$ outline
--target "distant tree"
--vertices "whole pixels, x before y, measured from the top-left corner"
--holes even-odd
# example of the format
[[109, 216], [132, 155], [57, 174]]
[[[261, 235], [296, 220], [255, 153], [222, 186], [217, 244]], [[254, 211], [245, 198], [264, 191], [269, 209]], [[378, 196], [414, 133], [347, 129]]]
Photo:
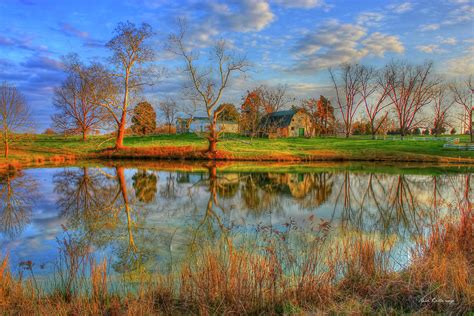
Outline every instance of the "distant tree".
[[104, 125], [106, 117], [106, 112], [100, 107], [93, 103], [92, 96], [92, 91], [94, 83], [91, 74], [91, 70], [80, 62], [77, 55], [69, 55], [64, 60], [65, 70], [68, 75], [60, 87], [55, 88], [54, 93], [54, 105], [57, 111], [52, 117], [55, 129], [65, 134], [74, 134], [78, 133], [82, 134], [83, 141], [86, 141], [88, 135], [91, 131]]
[[364, 69], [361, 65], [355, 64], [344, 64], [335, 70], [329, 69], [330, 76], [336, 92], [336, 106], [341, 116], [344, 133], [347, 139], [351, 135], [354, 118], [364, 99], [359, 96], [362, 89], [362, 78]]
[[447, 88], [444, 84], [437, 87], [434, 93], [432, 104], [433, 110], [433, 117], [431, 133], [437, 137], [441, 134], [445, 132], [449, 126], [449, 112], [453, 105], [454, 105], [454, 101], [450, 99], [447, 93]]
[[370, 122], [368, 121], [360, 120], [353, 122], [352, 131], [353, 135], [365, 135], [371, 133], [370, 126]]
[[16, 87], [12, 86], [5, 82], [0, 85], [0, 129], [3, 145], [4, 143], [4, 157], [8, 159], [9, 150], [11, 142], [15, 139], [15, 133], [30, 126], [31, 123], [30, 118], [30, 110], [23, 95]]
[[191, 89], [194, 100], [199, 100], [207, 114], [209, 121], [209, 132], [207, 136], [208, 142], [208, 153], [215, 155], [219, 138], [219, 132], [217, 129], [217, 120], [219, 113], [216, 109], [225, 89], [229, 86], [231, 77], [239, 72], [244, 72], [249, 66], [245, 57], [239, 57], [234, 53], [229, 53], [225, 41], [219, 41], [215, 44], [208, 66], [198, 61], [198, 55], [189, 50], [185, 42], [186, 25], [181, 20], [179, 25], [180, 29], [178, 33], [170, 36], [169, 41], [170, 45], [169, 50], [182, 57], [185, 62], [185, 69], [188, 74], [192, 86]]
[[220, 112], [219, 113], [218, 120], [220, 121], [237, 122], [239, 119], [239, 113], [235, 106], [236, 105], [234, 105], [230, 103], [222, 103], [216, 110]]
[[43, 133], [45, 135], [55, 135], [56, 133], [56, 131], [55, 130], [51, 128], [47, 128]]
[[319, 100], [312, 98], [302, 101], [301, 107], [311, 116], [312, 128], [311, 135], [323, 135], [328, 134], [334, 130], [335, 117], [334, 116], [334, 109], [328, 99], [321, 95]]
[[432, 78], [432, 72], [433, 64], [429, 62], [422, 65], [412, 65], [405, 62], [394, 62], [387, 65], [385, 68], [383, 77], [388, 88], [388, 94], [398, 121], [398, 125], [401, 139], [411, 130], [417, 127], [421, 122], [419, 116], [422, 109], [432, 101], [434, 89], [437, 85], [438, 81]]
[[472, 75], [463, 82], [461, 83], [455, 83], [450, 86], [452, 92], [454, 97], [454, 102], [459, 106], [460, 106], [465, 115], [465, 120], [467, 124], [468, 132], [470, 136], [470, 141], [473, 142], [473, 116], [474, 108], [473, 104], [474, 84]]
[[258, 130], [260, 119], [265, 115], [264, 104], [258, 89], [252, 91], [248, 91], [247, 95], [244, 98], [243, 103], [241, 106], [241, 112], [240, 121], [241, 131], [245, 134], [253, 137], [258, 134]]
[[106, 45], [112, 53], [111, 61], [115, 68], [113, 72], [113, 76], [117, 82], [123, 95], [122, 102], [118, 103], [114, 102], [113, 103], [105, 102], [102, 103], [110, 112], [117, 124], [117, 135], [115, 147], [119, 148], [123, 147], [123, 141], [127, 119], [127, 111], [130, 101], [130, 93], [135, 91], [152, 82], [146, 79], [150, 74], [152, 69], [149, 63], [153, 60], [155, 55], [152, 47], [149, 42], [154, 34], [150, 25], [145, 23], [138, 27], [134, 24], [128, 21], [124, 23], [119, 23], [115, 31], [115, 35]]
[[140, 135], [146, 135], [154, 133], [156, 129], [156, 113], [152, 105], [145, 101], [146, 102], [141, 102], [137, 104], [133, 111], [131, 131], [135, 134]]
[[171, 132], [171, 127], [174, 122], [175, 122], [178, 111], [178, 108], [176, 102], [172, 99], [170, 98], [165, 101], [160, 102], [159, 105], [159, 109], [168, 127], [168, 134], [172, 133]]
[[455, 135], [457, 132], [455, 128], [453, 128], [450, 130], [450, 134], [452, 135]]

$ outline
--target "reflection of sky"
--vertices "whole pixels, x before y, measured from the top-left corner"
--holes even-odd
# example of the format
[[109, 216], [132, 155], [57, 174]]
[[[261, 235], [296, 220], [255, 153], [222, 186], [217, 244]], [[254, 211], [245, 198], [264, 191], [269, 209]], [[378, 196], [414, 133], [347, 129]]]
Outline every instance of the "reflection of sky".
[[[344, 173], [336, 173], [332, 179], [334, 184], [327, 200], [320, 205], [311, 207], [302, 203], [303, 199], [293, 197], [288, 190], [275, 196], [272, 206], [264, 210], [251, 211], [243, 202], [243, 181], [235, 177], [230, 179], [237, 179], [238, 189], [233, 197], [217, 197], [218, 206], [214, 205], [213, 209], [227, 227], [232, 224], [234, 234], [253, 232], [257, 226], [269, 226], [279, 230], [285, 230], [285, 223], [293, 221], [300, 227], [304, 227], [312, 215], [316, 223], [320, 220], [329, 221], [336, 232], [342, 230], [361, 231], [365, 234], [379, 238], [392, 238], [396, 240], [392, 253], [395, 263], [405, 264], [409, 259], [408, 249], [413, 241], [409, 234], [410, 229], [393, 230], [387, 236], [380, 229], [375, 202], [365, 196], [369, 174], [352, 174], [350, 178], [352, 213], [344, 213], [344, 199], [340, 197], [344, 192]], [[126, 169], [125, 176], [133, 215], [137, 220], [136, 242], [139, 248], [141, 242], [147, 242], [161, 249], [155, 253], [154, 259], [160, 262], [169, 262], [169, 251], [181, 257], [191, 237], [191, 233], [199, 224], [206, 212], [206, 207], [210, 197], [208, 182], [205, 175], [197, 173], [190, 174], [184, 181], [178, 181], [180, 174], [166, 171], [147, 171], [157, 176], [157, 186], [155, 198], [148, 204], [136, 201], [132, 178], [138, 169]], [[36, 269], [46, 263], [45, 273], [51, 271], [52, 264], [58, 254], [58, 245], [56, 239], [63, 236], [63, 225], [67, 225], [68, 221], [60, 216], [56, 203], [58, 196], [55, 192], [54, 175], [62, 171], [62, 168], [27, 169], [25, 173], [36, 180], [40, 191], [36, 199], [30, 222], [20, 234], [12, 238], [0, 233], [0, 242], [2, 254], [9, 253], [11, 266], [14, 270], [21, 261], [32, 260]], [[444, 212], [447, 204], [456, 204], [462, 197], [463, 175], [440, 176], [438, 183], [439, 200]], [[422, 209], [430, 211], [433, 198], [433, 177], [409, 175], [405, 177], [409, 183], [411, 191]], [[398, 175], [378, 175], [379, 184], [375, 189], [377, 199], [387, 199], [387, 195], [381, 194], [383, 188], [390, 194]], [[97, 250], [97, 257], [108, 256], [116, 253], [118, 246], [110, 244], [104, 249]], [[114, 175], [115, 169], [103, 169], [109, 174]], [[364, 205], [362, 212], [357, 212], [357, 205]], [[356, 224], [356, 215], [362, 215], [362, 220]], [[350, 218], [349, 225], [343, 225], [344, 219]], [[423, 213], [427, 218], [433, 214]], [[409, 220], [420, 220], [409, 216]], [[261, 189], [257, 188], [258, 193], [262, 194]], [[117, 244], [124, 241], [117, 239]]]

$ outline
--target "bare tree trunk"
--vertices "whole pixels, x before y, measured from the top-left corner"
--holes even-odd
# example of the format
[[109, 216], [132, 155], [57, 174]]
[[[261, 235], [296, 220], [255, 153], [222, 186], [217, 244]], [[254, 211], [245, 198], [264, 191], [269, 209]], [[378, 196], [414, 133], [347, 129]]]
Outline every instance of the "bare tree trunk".
[[125, 111], [122, 115], [121, 122], [118, 129], [116, 141], [115, 149], [119, 149], [123, 148], [123, 141], [125, 129], [125, 119], [126, 121]]
[[117, 136], [115, 149], [120, 149], [124, 147], [123, 145], [124, 133], [125, 135], [126, 118], [128, 102], [129, 84], [129, 71], [128, 69], [125, 78], [124, 96], [122, 108], [122, 113], [120, 123], [118, 127], [118, 131]]
[[82, 137], [83, 135], [82, 140], [85, 142], [87, 139], [87, 130], [84, 130], [82, 133]]
[[214, 155], [216, 155], [215, 154], [217, 150], [217, 145], [218, 137], [216, 129], [217, 115], [215, 112], [213, 115], [212, 121], [211, 121], [209, 126], [210, 134], [208, 138], [209, 145], [208, 146], [208, 152]]
[[6, 137], [4, 142], [5, 146], [5, 152], [4, 157], [7, 158], [8, 158], [9, 152], [9, 144], [7, 139]]
[[469, 116], [468, 121], [469, 119], [468, 125], [470, 137], [470, 141], [472, 144], [473, 140], [473, 128], [472, 124], [473, 116], [473, 110], [471, 109], [470, 113], [469, 111]]

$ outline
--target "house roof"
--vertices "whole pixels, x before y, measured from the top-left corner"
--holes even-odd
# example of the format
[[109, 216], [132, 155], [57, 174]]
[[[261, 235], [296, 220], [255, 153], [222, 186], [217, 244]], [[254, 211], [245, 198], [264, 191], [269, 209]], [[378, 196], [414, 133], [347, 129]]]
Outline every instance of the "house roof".
[[298, 112], [295, 110], [288, 110], [284, 111], [281, 111], [275, 112], [268, 114], [262, 118], [260, 123], [260, 127], [264, 127], [281, 128], [288, 127], [291, 123], [293, 116]]

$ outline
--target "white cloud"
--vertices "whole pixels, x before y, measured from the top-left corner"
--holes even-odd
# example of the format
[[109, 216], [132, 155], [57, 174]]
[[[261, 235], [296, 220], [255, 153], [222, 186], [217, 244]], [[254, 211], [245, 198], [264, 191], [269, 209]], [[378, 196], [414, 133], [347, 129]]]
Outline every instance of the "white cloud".
[[335, 20], [330, 20], [313, 32], [303, 37], [295, 47], [295, 54], [298, 64], [295, 68], [302, 71], [306, 70], [310, 71], [318, 70], [343, 63], [357, 61], [366, 56], [374, 56], [383, 57], [386, 52], [403, 53], [404, 48], [398, 37], [377, 32], [368, 35], [367, 29], [360, 25], [342, 24]]
[[302, 8], [306, 9], [318, 7], [322, 7], [326, 5], [324, 1], [322, 0], [274, 0], [274, 2], [285, 7], [292, 8]]
[[457, 43], [457, 42], [456, 38], [452, 37], [448, 37], [450, 38], [441, 38], [440, 41], [441, 44], [450, 45], [456, 45]]
[[470, 46], [464, 55], [457, 57], [451, 59], [446, 62], [446, 68], [449, 73], [455, 75], [470, 75], [474, 74], [474, 46]]
[[388, 8], [395, 13], [399, 14], [411, 11], [413, 8], [413, 4], [409, 2], [401, 2], [403, 3], [389, 5]]
[[440, 45], [434, 44], [430, 44], [432, 45], [420, 45], [416, 46], [417, 50], [424, 52], [429, 54], [442, 52], [442, 51], [439, 46]]
[[446, 25], [451, 25], [472, 20], [474, 16], [474, 6], [469, 4], [465, 4], [467, 5], [462, 5], [449, 12], [447, 15], [447, 19], [442, 23]]
[[434, 23], [432, 24], [424, 24], [419, 27], [420, 30], [423, 31], [434, 31], [439, 29], [440, 28], [440, 24]]
[[450, 0], [451, 3], [460, 4], [465, 4], [470, 2], [472, 0]]
[[397, 36], [390, 35], [384, 34], [377, 32], [375, 32], [362, 41], [363, 49], [367, 51], [367, 55], [368, 54], [374, 55], [379, 57], [383, 57], [385, 52], [389, 52], [402, 53], [404, 52], [404, 47]]
[[243, 1], [236, 2], [234, 6], [231, 6], [223, 4], [212, 4], [211, 7], [214, 14], [209, 19], [216, 18], [219, 20], [219, 24], [224, 27], [239, 32], [253, 32], [262, 30], [272, 22], [275, 18], [275, 16], [272, 12], [269, 3], [264, 0], [241, 0]]
[[356, 23], [361, 25], [368, 26], [375, 26], [379, 25], [381, 21], [385, 18], [384, 14], [377, 12], [362, 12], [357, 16]]

